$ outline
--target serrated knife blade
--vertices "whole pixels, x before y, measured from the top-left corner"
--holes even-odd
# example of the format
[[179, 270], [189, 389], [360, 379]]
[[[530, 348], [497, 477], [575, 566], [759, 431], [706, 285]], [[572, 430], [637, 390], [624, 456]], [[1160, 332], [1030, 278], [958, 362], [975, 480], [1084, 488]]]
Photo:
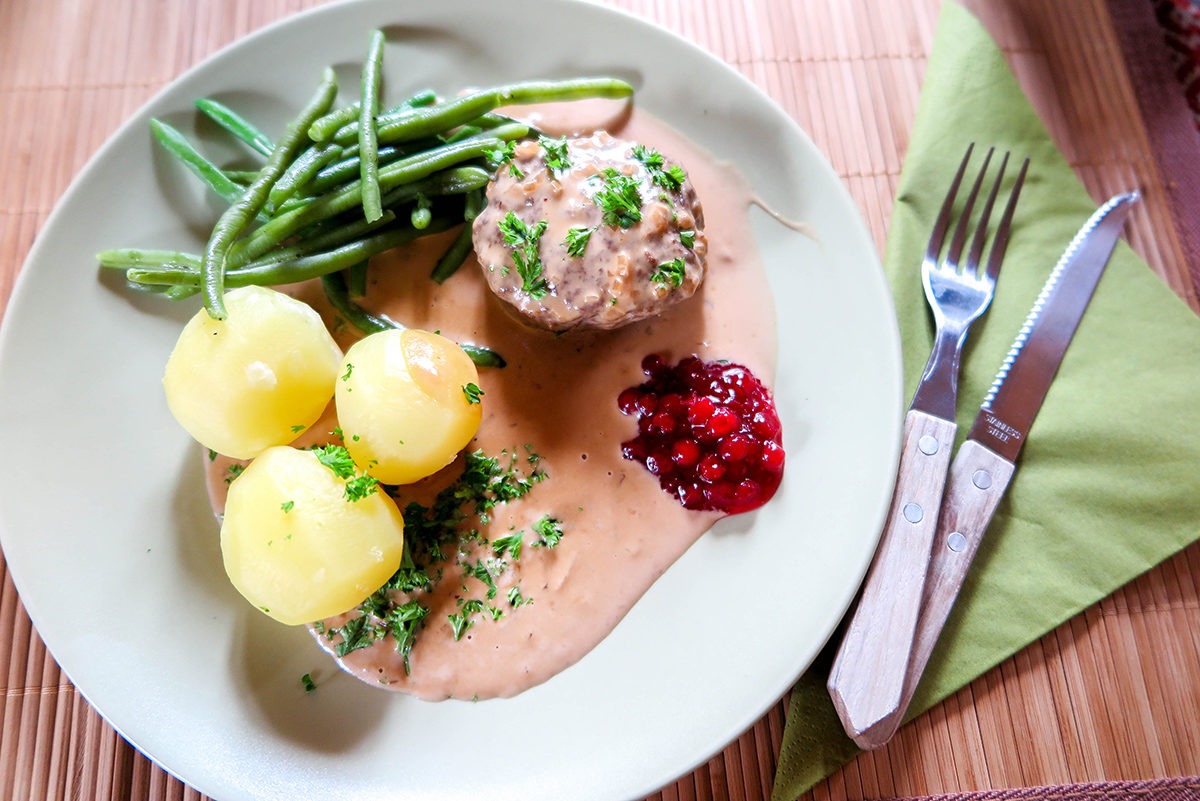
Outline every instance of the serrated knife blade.
[[1019, 332], [986, 396], [968, 436], [1011, 462], [1015, 462], [1078, 325], [1090, 301], [1131, 209], [1141, 195], [1135, 191], [1113, 196], [1093, 214], [1075, 236], [1050, 274]]
[[1012, 345], [984, 401], [967, 438], [954, 458], [941, 508], [902, 700], [905, 709], [909, 705], [988, 525], [1014, 474], [1015, 464], [1070, 343], [1114, 249], [1129, 213], [1141, 194], [1135, 191], [1114, 196], [1098, 209], [1077, 233], [1049, 276]]

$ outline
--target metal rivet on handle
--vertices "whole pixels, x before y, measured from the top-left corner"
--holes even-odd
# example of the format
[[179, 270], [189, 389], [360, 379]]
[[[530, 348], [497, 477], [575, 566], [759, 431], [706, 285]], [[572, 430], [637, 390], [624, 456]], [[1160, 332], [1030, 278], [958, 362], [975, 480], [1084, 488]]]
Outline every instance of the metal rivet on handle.
[[930, 456], [936, 454], [939, 448], [939, 442], [936, 437], [929, 435], [925, 435], [920, 438], [918, 444], [919, 450], [924, 454]]
[[960, 532], [956, 531], [950, 534], [947, 540], [947, 545], [951, 551], [960, 552], [964, 550], [967, 544], [967, 539], [965, 535]]
[[910, 502], [903, 507], [903, 514], [906, 520], [911, 523], [919, 523], [923, 518], [923, 509], [919, 504]]
[[976, 470], [972, 477], [972, 483], [978, 488], [982, 490], [986, 490], [992, 485], [992, 478], [989, 472], [985, 470]]

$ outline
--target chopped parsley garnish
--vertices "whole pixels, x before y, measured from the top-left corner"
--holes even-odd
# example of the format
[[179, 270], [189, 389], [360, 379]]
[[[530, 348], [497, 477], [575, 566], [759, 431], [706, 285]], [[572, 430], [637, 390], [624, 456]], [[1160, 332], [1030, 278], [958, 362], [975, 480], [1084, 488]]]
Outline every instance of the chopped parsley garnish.
[[658, 284], [672, 288], [676, 288], [682, 285], [685, 277], [685, 261], [681, 258], [677, 258], [671, 261], [660, 264], [651, 276], [651, 280]]
[[228, 466], [226, 472], [226, 476], [224, 480], [227, 484], [231, 483], [245, 470], [246, 465], [242, 463], [233, 463]]
[[466, 632], [473, 624], [475, 615], [484, 610], [484, 603], [478, 599], [459, 599], [459, 612], [448, 615], [452, 628], [455, 641], [459, 641]]
[[515, 560], [519, 559], [523, 544], [524, 531], [517, 531], [512, 534], [493, 540], [492, 544], [494, 552], [498, 556], [503, 556], [507, 553]]
[[[521, 531], [489, 543], [481, 531], [497, 505], [526, 496], [547, 475], [539, 468], [540, 456], [527, 446], [523, 459], [518, 451], [504, 451], [498, 456], [489, 456], [480, 450], [464, 454], [465, 466], [459, 477], [438, 493], [429, 507], [411, 501], [404, 508], [406, 546], [398, 569], [388, 581], [355, 609], [355, 615], [338, 627], [328, 627], [318, 621], [314, 627], [331, 641], [338, 640], [333, 649], [338, 658], [391, 636], [408, 670], [409, 656], [430, 611], [423, 597], [441, 580], [447, 563], [455, 561], [464, 574], [463, 595], [455, 612], [447, 616], [454, 638], [459, 641], [479, 618], [497, 620], [505, 614], [502, 607], [491, 601], [502, 593], [496, 581], [506, 568], [505, 553], [513, 560], [519, 558], [522, 535]], [[547, 515], [534, 526], [546, 547], [561, 538], [561, 527]], [[328, 446], [319, 450], [329, 465], [345, 470], [344, 448]], [[515, 586], [503, 591], [511, 607], [530, 603]], [[464, 578], [475, 578], [484, 586], [469, 588]], [[468, 556], [472, 549], [476, 549], [477, 558]]]
[[485, 394], [477, 384], [470, 382], [462, 387], [464, 395], [468, 404], [473, 405], [481, 403], [481, 397]]
[[603, 213], [602, 218], [604, 223], [611, 226], [628, 229], [640, 221], [642, 200], [637, 180], [610, 167], [602, 171], [603, 185], [593, 196], [593, 200]]
[[539, 547], [554, 548], [559, 544], [563, 535], [563, 530], [560, 521], [546, 514], [533, 525], [534, 531], [542, 538], [534, 543], [534, 547]]
[[511, 176], [515, 178], [520, 179], [524, 177], [523, 171], [515, 164], [513, 160], [515, 156], [515, 141], [507, 141], [502, 147], [492, 150], [489, 154], [489, 158], [493, 170], [497, 171], [503, 166], [507, 165]]
[[427, 607], [414, 600], [393, 608], [388, 611], [384, 619], [387, 630], [395, 639], [397, 652], [404, 657], [406, 673], [409, 669], [408, 658], [415, 640], [417, 631], [422, 624], [429, 611]]
[[486, 598], [490, 599], [494, 598], [498, 591], [495, 581], [495, 576], [492, 571], [498, 569], [502, 568], [502, 563], [495, 562], [491, 565], [481, 559], [473, 565], [466, 565], [466, 574], [484, 583], [487, 588]]
[[316, 690], [317, 686], [309, 673], [304, 673], [301, 678], [301, 683], [306, 693], [310, 693]]
[[320, 462], [331, 470], [338, 478], [347, 479], [354, 477], [357, 469], [348, 451], [344, 446], [335, 445], [316, 446], [312, 450]]
[[653, 183], [670, 191], [676, 191], [680, 189], [687, 176], [685, 171], [678, 165], [670, 165], [666, 163], [664, 157], [657, 151], [635, 143], [632, 150], [632, 154], [635, 159], [644, 165], [650, 174]]
[[378, 490], [379, 481], [374, 477], [366, 474], [362, 474], [346, 481], [344, 497], [348, 500], [352, 502], [360, 500], [369, 496]]
[[543, 135], [538, 140], [545, 154], [545, 161], [548, 168], [555, 172], [568, 170], [572, 165], [568, 154], [568, 144], [565, 136], [558, 139], [552, 139]]
[[401, 604], [391, 602], [386, 586], [367, 599], [356, 609], [361, 613], [356, 617], [349, 619], [343, 626], [331, 629], [319, 628], [329, 640], [339, 635], [342, 639], [334, 648], [335, 656], [342, 657], [356, 650], [370, 646], [390, 634], [396, 642], [396, 650], [404, 659], [406, 671], [408, 670], [408, 659], [418, 631], [429, 612], [428, 608], [414, 599]]
[[564, 243], [567, 250], [568, 255], [572, 257], [578, 257], [583, 255], [589, 242], [594, 229], [582, 226], [575, 226], [568, 229]]
[[358, 501], [374, 493], [377, 489], [379, 483], [377, 479], [366, 474], [358, 475], [357, 468], [345, 446], [337, 445], [316, 446], [312, 450], [320, 462], [331, 470], [339, 478], [345, 481], [345, 498], [350, 501]]
[[346, 363], [346, 368], [344, 373], [341, 377], [341, 381], [348, 381], [353, 371], [354, 367], [353, 363]]
[[689, 249], [693, 249], [694, 247], [696, 234], [695, 230], [682, 230], [679, 235], [680, 241], [683, 246]]
[[540, 240], [547, 227], [547, 220], [541, 220], [531, 226], [517, 216], [512, 210], [497, 224], [506, 245], [512, 249], [513, 262], [522, 280], [522, 289], [536, 299], [542, 297], [549, 291], [549, 287], [542, 273], [543, 268], [539, 252]]
[[295, 504], [293, 500], [289, 500], [281, 504], [281, 509], [284, 513], [288, 513], [293, 509]]

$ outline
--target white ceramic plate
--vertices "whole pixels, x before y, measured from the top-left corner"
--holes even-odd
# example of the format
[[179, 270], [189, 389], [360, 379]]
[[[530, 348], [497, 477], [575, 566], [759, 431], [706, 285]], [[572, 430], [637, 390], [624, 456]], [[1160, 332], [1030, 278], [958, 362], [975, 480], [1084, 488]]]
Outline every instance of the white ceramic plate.
[[[611, 9], [576, 2], [443, 0], [403, 4], [381, 0], [321, 7], [250, 36], [182, 76], [129, 121], [80, 174], [41, 233], [14, 293], [0, 343], [0, 440], [17, 455], [0, 486], [0, 534], [6, 558], [26, 608], [56, 659], [99, 712], [141, 750], [188, 783], [217, 799], [348, 798], [578, 800], [639, 798], [690, 770], [738, 736], [781, 696], [815, 656], [851, 600], [874, 548], [893, 475], [901, 398], [899, 341], [889, 296], [867, 231], [826, 159], [786, 115], [737, 73], [680, 39]], [[217, 211], [200, 188], [157, 150], [147, 133], [147, 118], [161, 115], [189, 130], [193, 98], [216, 95], [275, 131], [305, 102], [325, 64], [336, 65], [352, 88], [372, 27], [389, 28], [388, 92], [430, 86], [443, 91], [510, 80], [610, 73], [633, 80], [640, 104], [741, 169], [767, 205], [811, 227], [807, 237], [758, 214], [754, 227], [779, 307], [781, 364], [777, 387], [789, 455], [785, 486], [768, 508], [709, 533], [666, 573], [609, 637], [579, 664], [513, 700], [430, 704], [373, 689], [338, 673], [304, 631], [275, 625], [241, 601], [225, 580], [194, 446], [169, 417], [160, 391], [160, 371], [188, 308], [133, 295], [99, 278], [93, 253], [117, 245], [198, 247]], [[306, 696], [297, 677], [315, 671], [323, 686]]]

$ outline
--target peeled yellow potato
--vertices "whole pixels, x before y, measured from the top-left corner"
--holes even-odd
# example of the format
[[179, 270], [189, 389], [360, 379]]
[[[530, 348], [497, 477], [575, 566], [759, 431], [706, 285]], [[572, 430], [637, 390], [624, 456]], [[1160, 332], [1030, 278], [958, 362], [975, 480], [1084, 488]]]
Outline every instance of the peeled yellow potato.
[[163, 380], [168, 406], [179, 424], [202, 445], [221, 454], [241, 459], [251, 458], [269, 446], [288, 443], [321, 415], [333, 394], [342, 353], [313, 308], [276, 290], [253, 286], [226, 292], [227, 319], [215, 320], [202, 309], [184, 326], [167, 364]]
[[408, 484], [421, 479], [448, 465], [476, 434], [481, 420], [481, 401], [476, 393], [478, 376], [474, 363], [456, 343], [437, 334], [415, 329], [385, 331], [368, 336], [348, 348], [335, 392], [336, 407], [345, 442], [356, 463], [379, 480], [391, 484]]
[[246, 599], [274, 619], [294, 626], [349, 611], [378, 589], [398, 570], [403, 552], [403, 516], [392, 499], [379, 489], [354, 501], [346, 498], [346, 480], [320, 461], [314, 451], [276, 445], [260, 454], [230, 485], [220, 535], [224, 565], [231, 582]]

